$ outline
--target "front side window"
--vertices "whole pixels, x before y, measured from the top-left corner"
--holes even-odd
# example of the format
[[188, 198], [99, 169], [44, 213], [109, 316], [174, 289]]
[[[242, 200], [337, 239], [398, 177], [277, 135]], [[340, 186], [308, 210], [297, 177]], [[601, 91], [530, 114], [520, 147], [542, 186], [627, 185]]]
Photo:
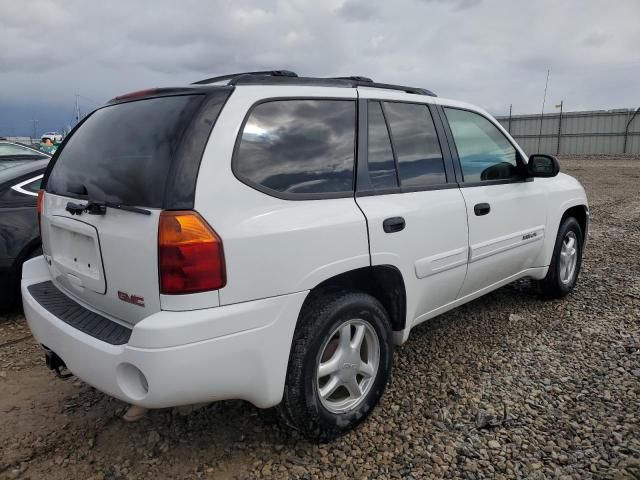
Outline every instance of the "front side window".
[[445, 108], [446, 115], [452, 132], [462, 169], [465, 182], [473, 182], [493, 180], [506, 180], [520, 177], [517, 159], [517, 151], [497, 127], [486, 118], [474, 112], [452, 108]]
[[419, 187], [446, 183], [446, 178], [444, 160], [430, 111], [426, 105], [394, 102], [385, 102], [384, 107], [386, 118], [390, 127], [393, 145], [397, 158], [400, 181], [403, 187]]
[[242, 131], [234, 167], [235, 173], [250, 184], [256, 185], [278, 193], [293, 194], [340, 194], [353, 192], [353, 180], [355, 137], [355, 101], [348, 100], [302, 99], [268, 101], [257, 105], [251, 112]]

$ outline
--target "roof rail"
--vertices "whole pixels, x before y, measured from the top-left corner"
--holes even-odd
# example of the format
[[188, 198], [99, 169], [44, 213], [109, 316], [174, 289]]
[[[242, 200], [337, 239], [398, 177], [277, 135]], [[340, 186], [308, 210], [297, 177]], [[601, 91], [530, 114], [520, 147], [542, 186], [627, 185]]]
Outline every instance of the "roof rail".
[[329, 77], [330, 79], [343, 80], [352, 80], [362, 82], [366, 82], [373, 83], [373, 81], [371, 78], [362, 76], [345, 76], [343, 77]]
[[270, 77], [246, 75], [235, 78], [229, 82], [229, 85], [301, 85], [316, 86], [339, 87], [349, 88], [364, 87], [376, 88], [401, 91], [414, 94], [432, 96], [438, 96], [432, 91], [422, 88], [374, 82], [369, 79], [365, 80], [347, 77], [333, 78], [311, 77]]
[[261, 71], [243, 72], [213, 77], [197, 81], [192, 83], [192, 85], [204, 85], [223, 81], [228, 80], [232, 80], [238, 77], [246, 75], [271, 76], [276, 77], [299, 77], [295, 72], [287, 70], [272, 70], [270, 71]]
[[294, 72], [286, 70], [275, 70], [273, 71], [265, 71], [238, 73], [216, 77], [194, 82], [193, 85], [203, 85], [220, 82], [227, 81], [227, 85], [298, 85], [319, 86], [353, 88], [360, 87], [367, 87], [401, 91], [414, 94], [432, 96], [438, 96], [431, 91], [423, 88], [381, 83], [374, 82], [371, 78], [360, 76], [330, 77], [300, 77]]

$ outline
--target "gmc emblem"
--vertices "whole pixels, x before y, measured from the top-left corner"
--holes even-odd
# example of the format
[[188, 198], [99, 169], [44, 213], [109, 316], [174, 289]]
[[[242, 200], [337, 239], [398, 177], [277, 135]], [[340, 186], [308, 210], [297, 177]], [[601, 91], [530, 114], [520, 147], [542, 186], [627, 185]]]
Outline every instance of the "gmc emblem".
[[142, 307], [144, 307], [145, 306], [144, 301], [144, 297], [142, 297], [135, 295], [130, 295], [126, 292], [118, 291], [118, 298], [123, 301], [135, 305]]

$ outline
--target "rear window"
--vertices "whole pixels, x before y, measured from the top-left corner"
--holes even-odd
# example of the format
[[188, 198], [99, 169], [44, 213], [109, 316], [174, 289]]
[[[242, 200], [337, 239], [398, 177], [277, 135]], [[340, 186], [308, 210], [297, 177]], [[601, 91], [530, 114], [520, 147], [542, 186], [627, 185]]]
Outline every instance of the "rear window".
[[242, 132], [234, 165], [235, 174], [248, 184], [271, 193], [300, 196], [306, 194], [341, 195], [353, 192], [353, 180], [355, 137], [355, 102], [351, 100], [303, 99], [299, 100], [276, 100], [259, 104], [251, 111]]
[[14, 144], [6, 143], [0, 143], [0, 160], [2, 160], [2, 157], [22, 157], [45, 158], [48, 156], [33, 149]]
[[123, 204], [159, 208], [163, 207], [166, 184], [171, 175], [182, 136], [204, 98], [204, 95], [183, 95], [148, 99], [113, 105], [98, 110], [91, 115], [68, 140], [49, 175], [47, 182], [47, 191], [55, 194]]
[[421, 104], [400, 103], [394, 102], [385, 102], [384, 107], [386, 116], [390, 129], [395, 153], [397, 157], [399, 177], [403, 187], [419, 187], [437, 184], [443, 184], [447, 182], [443, 157], [433, 121], [428, 106]]

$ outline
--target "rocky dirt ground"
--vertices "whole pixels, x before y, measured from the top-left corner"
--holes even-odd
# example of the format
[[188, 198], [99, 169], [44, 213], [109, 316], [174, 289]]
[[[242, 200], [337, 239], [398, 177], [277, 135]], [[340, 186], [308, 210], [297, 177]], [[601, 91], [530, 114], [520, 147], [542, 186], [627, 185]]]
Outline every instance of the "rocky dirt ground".
[[99, 479], [186, 478], [487, 478], [640, 478], [640, 157], [571, 157], [560, 159], [564, 170], [580, 178], [589, 193], [592, 223], [578, 290], [562, 301], [541, 301], [528, 281], [511, 285], [418, 327], [405, 345], [396, 350], [394, 375], [380, 405], [359, 429], [330, 444], [310, 444], [279, 423], [273, 410], [261, 411], [244, 402], [222, 402], [194, 410], [156, 410], [139, 423], [125, 424], [120, 418], [127, 406], [76, 380], [58, 381], [44, 368], [41, 351], [31, 338], [22, 315], [16, 312], [0, 317], [0, 478]]

